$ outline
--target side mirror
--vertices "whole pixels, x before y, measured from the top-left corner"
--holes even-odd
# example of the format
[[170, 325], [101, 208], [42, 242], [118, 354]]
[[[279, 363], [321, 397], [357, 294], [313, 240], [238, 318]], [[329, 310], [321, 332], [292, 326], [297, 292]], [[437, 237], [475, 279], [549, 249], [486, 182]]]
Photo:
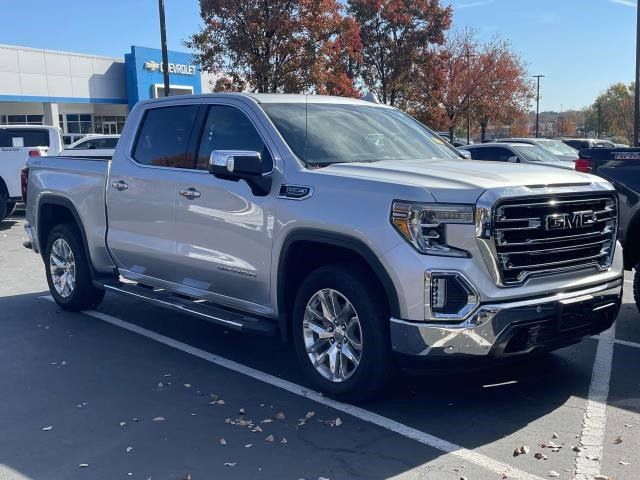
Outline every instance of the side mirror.
[[518, 163], [519, 161], [519, 160], [517, 156], [511, 156], [506, 160], [510, 163]]
[[458, 149], [458, 151], [460, 154], [460, 155], [466, 159], [472, 159], [472, 155], [471, 154], [468, 150]]
[[267, 195], [270, 191], [272, 182], [271, 176], [267, 175], [263, 175], [261, 153], [253, 151], [231, 150], [215, 150], [210, 154], [209, 167], [209, 172], [218, 178], [234, 181], [244, 179], [251, 188], [254, 195], [263, 196]]

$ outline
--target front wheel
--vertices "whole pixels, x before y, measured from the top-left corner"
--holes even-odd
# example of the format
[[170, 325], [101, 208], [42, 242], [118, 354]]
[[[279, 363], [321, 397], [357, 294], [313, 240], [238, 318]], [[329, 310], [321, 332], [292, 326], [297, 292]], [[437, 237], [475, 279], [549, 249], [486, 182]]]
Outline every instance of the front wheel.
[[54, 227], [49, 235], [44, 255], [47, 278], [50, 292], [56, 303], [64, 309], [75, 311], [93, 308], [102, 301], [105, 291], [93, 285], [88, 261], [80, 235], [73, 224], [62, 224]]
[[359, 269], [336, 265], [330, 265], [315, 270], [302, 282], [294, 304], [292, 329], [296, 350], [303, 369], [322, 391], [334, 397], [349, 401], [363, 401], [373, 398], [385, 388], [392, 376], [393, 360], [390, 348], [388, 308], [381, 300], [384, 296], [377, 284], [371, 281], [369, 275]]

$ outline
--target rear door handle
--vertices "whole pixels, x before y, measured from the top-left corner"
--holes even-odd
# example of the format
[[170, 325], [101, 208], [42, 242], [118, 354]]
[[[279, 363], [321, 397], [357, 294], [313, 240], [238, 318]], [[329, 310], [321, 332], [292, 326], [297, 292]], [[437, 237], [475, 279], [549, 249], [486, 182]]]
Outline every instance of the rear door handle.
[[128, 184], [125, 182], [121, 180], [120, 181], [114, 182], [112, 182], [111, 187], [118, 191], [128, 190]]
[[194, 188], [189, 188], [187, 189], [181, 189], [179, 192], [180, 195], [189, 199], [192, 199], [201, 197], [201, 193]]

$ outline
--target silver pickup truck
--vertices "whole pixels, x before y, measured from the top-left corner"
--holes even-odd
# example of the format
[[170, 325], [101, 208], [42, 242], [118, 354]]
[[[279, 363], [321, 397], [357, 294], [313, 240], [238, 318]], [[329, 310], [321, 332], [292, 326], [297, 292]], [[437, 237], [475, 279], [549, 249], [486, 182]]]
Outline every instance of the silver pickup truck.
[[111, 161], [82, 158], [31, 158], [27, 174], [27, 244], [44, 259], [51, 295], [62, 308], [76, 310], [96, 307], [106, 292], [116, 292], [248, 332], [282, 336], [293, 341], [302, 368], [324, 393], [347, 400], [363, 400], [381, 392], [398, 367], [432, 365], [440, 360], [492, 359], [560, 348], [610, 327], [619, 309], [622, 286], [622, 252], [617, 240], [617, 199], [609, 182], [588, 174], [536, 166], [466, 161], [432, 131], [394, 108], [353, 99], [298, 95], [215, 94], [166, 98], [142, 102], [132, 110]]

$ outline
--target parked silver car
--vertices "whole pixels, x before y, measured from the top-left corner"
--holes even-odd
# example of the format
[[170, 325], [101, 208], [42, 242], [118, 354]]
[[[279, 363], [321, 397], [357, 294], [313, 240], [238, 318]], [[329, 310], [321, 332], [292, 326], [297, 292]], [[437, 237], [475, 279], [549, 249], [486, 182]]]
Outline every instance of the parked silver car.
[[508, 162], [513, 163], [527, 163], [571, 170], [575, 170], [575, 166], [573, 161], [560, 160], [545, 150], [536, 145], [524, 143], [486, 143], [461, 147], [458, 149], [468, 151], [472, 159], [478, 160]]
[[506, 138], [504, 139], [497, 139], [496, 142], [503, 143], [511, 143], [515, 142], [520, 143], [525, 143], [535, 145], [545, 150], [560, 160], [571, 161], [577, 160], [579, 156], [577, 150], [564, 143], [563, 141], [555, 139], [537, 138]]

